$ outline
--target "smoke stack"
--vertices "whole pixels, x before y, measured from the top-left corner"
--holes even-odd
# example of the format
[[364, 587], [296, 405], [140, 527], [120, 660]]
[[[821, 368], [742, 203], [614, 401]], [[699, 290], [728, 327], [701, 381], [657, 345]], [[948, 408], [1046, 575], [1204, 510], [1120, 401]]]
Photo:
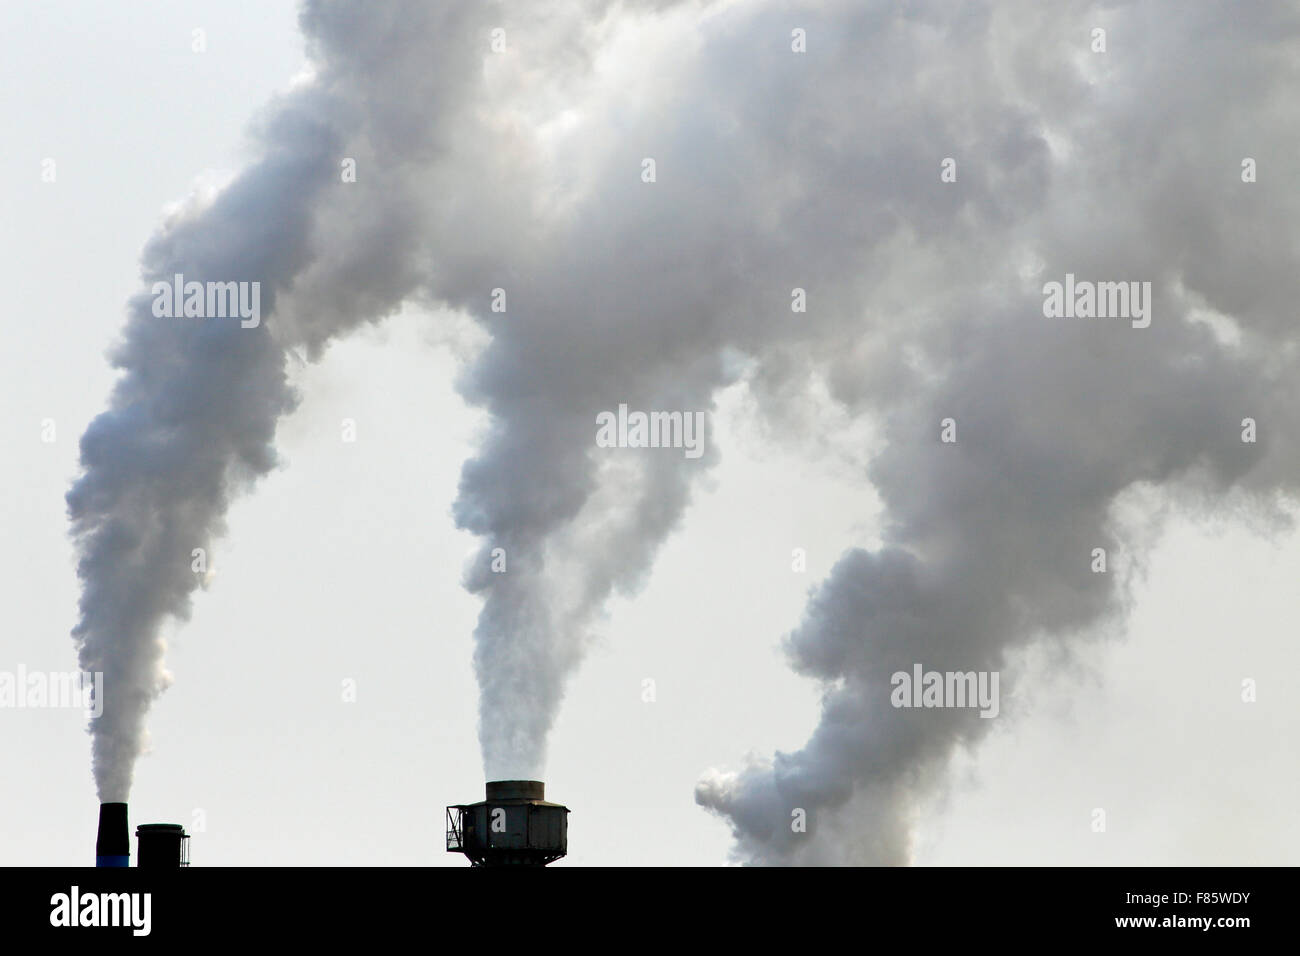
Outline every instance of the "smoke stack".
[[129, 863], [129, 833], [127, 804], [120, 802], [101, 803], [96, 847], [96, 867], [127, 867]]
[[447, 806], [447, 851], [465, 854], [473, 866], [545, 866], [567, 854], [567, 806], [545, 801], [545, 783], [529, 780], [487, 781], [485, 801], [469, 805]]
[[146, 824], [138, 827], [136, 833], [138, 844], [138, 868], [173, 869], [189, 866], [188, 845], [189, 837], [185, 832], [183, 826], [175, 824]]
[[486, 783], [486, 800], [490, 802], [513, 801], [545, 801], [545, 784], [540, 781], [520, 780], [522, 781], [495, 781]]

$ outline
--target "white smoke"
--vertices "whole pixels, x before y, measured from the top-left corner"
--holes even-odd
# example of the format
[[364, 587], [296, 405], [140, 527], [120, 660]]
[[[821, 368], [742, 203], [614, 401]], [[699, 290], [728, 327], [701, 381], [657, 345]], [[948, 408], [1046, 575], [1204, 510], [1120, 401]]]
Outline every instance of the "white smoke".
[[[906, 861], [910, 815], [956, 742], [978, 736], [989, 722], [951, 711], [898, 711], [888, 706], [889, 673], [917, 662], [938, 670], [998, 669], [1007, 650], [1039, 636], [1083, 634], [1123, 612], [1123, 580], [1088, 572], [1091, 548], [1127, 549], [1109, 520], [1115, 498], [1138, 485], [1241, 491], [1264, 508], [1300, 474], [1290, 450], [1300, 429], [1284, 389], [1293, 373], [1294, 196], [1280, 170], [1243, 185], [1240, 159], [1254, 154], [1267, 172], [1295, 153], [1296, 13], [1280, 2], [1224, 13], [1215, 6], [947, 2], [520, 4], [472, 8], [320, 0], [304, 7], [314, 75], [273, 108], [264, 126], [265, 159], [221, 192], [210, 208], [164, 230], [145, 254], [145, 281], [174, 274], [263, 281], [262, 329], [159, 322], [138, 299], [117, 359], [126, 376], [82, 443], [86, 473], [68, 497], [83, 554], [82, 667], [105, 671], [109, 701], [95, 732], [96, 771], [104, 799], [124, 799], [161, 659], [159, 623], [188, 612], [191, 551], [218, 535], [230, 495], [273, 466], [274, 423], [295, 403], [284, 377], [288, 349], [317, 356], [329, 340], [410, 300], [469, 313], [489, 335], [459, 382], [464, 396], [490, 413], [490, 431], [462, 474], [455, 519], [483, 539], [465, 584], [485, 601], [475, 634], [482, 748], [488, 778], [538, 777], [565, 685], [612, 593], [635, 591], [719, 450], [711, 434], [698, 461], [669, 449], [636, 452], [595, 447], [596, 414], [619, 407], [706, 412], [743, 370], [775, 421], [809, 386], [825, 387], [849, 417], [877, 422], [885, 440], [868, 473], [889, 517], [885, 547], [843, 555], [788, 643], [793, 666], [828, 686], [821, 725], [802, 751], [702, 782], [696, 797], [732, 822], [740, 858], [761, 862]], [[1088, 279], [1151, 281], [1155, 296], [1153, 325], [1043, 318], [1041, 284], [1070, 272]], [[1236, 346], [1193, 318], [1209, 309], [1237, 325]], [[1259, 444], [1238, 440], [1244, 416], [1262, 423]], [[808, 810], [811, 833], [790, 833], [793, 807]], [[339, 184], [341, 158], [357, 158], [358, 182]], [[1090, 53], [1090, 30], [1108, 28], [1108, 53]], [[957, 444], [938, 442], [940, 420], [957, 420]], [[791, 313], [792, 288], [807, 290], [808, 312]], [[957, 182], [939, 182], [944, 158], [956, 158]], [[507, 312], [491, 312], [492, 289], [506, 290]], [[806, 31], [807, 53], [791, 51], [793, 29]], [[656, 160], [656, 182], [640, 179], [646, 157]], [[507, 572], [492, 571], [493, 550], [505, 552]], [[501, 27], [505, 53], [488, 46]]]
[[[877, 91], [841, 126], [843, 151], [830, 151], [846, 169], [879, 170], [879, 156], [916, 146], [925, 176], [937, 180], [938, 156], [958, 157], [959, 181], [919, 202], [899, 197], [885, 207], [903, 220], [929, 283], [908, 278], [914, 324], [890, 321], [883, 349], [870, 342], [809, 358], [807, 373], [827, 378], [844, 405], [881, 423], [886, 437], [866, 476], [881, 496], [887, 521], [882, 548], [846, 552], [811, 598], [802, 623], [785, 641], [791, 665], [825, 686], [820, 723], [802, 749], [701, 779], [696, 801], [724, 815], [734, 831], [736, 858], [757, 863], [907, 863], [915, 812], [957, 745], [977, 739], [991, 724], [969, 709], [897, 709], [890, 704], [890, 674], [920, 664], [937, 671], [1001, 670], [1013, 649], [1031, 640], [1077, 638], [1121, 623], [1128, 592], [1124, 575], [1091, 573], [1092, 548], [1136, 563], [1151, 540], [1124, 535], [1114, 516], [1122, 496], [1139, 490], [1203, 508], [1247, 508], [1281, 525], [1288, 521], [1281, 497], [1300, 485], [1299, 423], [1290, 394], [1296, 375], [1294, 193], [1276, 166], [1300, 147], [1300, 126], [1283, 104], [1296, 93], [1300, 16], [1291, 4], [1258, 4], [1240, 19], [1218, 4], [968, 4], [959, 24], [925, 3], [868, 24], [844, 7], [834, 29], [835, 45], [865, 64], [858, 89]], [[1155, 322], [1143, 331], [1115, 319], [1044, 319], [1041, 287], [1070, 273], [1111, 280], [1150, 280], [1155, 288]], [[978, 185], [993, 170], [1019, 175], [986, 204], [961, 183], [968, 172]], [[990, 127], [962, 102], [963, 77], [990, 78], [976, 96], [996, 118]], [[1242, 158], [1265, 156], [1279, 178], [1243, 184]], [[905, 186], [917, 165], [903, 161], [883, 175]], [[1091, 52], [1091, 30], [1105, 25], [1109, 51]], [[863, 315], [888, 313], [875, 292], [861, 300]], [[955, 419], [957, 443], [940, 443], [940, 421]], [[1263, 429], [1256, 444], [1241, 441], [1245, 417]], [[904, 129], [889, 129], [881, 114], [913, 116]], [[893, 57], [875, 58], [875, 38], [888, 36]], [[946, 243], [944, 234], [969, 224], [959, 248]], [[1201, 319], [1207, 313], [1235, 334], [1221, 335]], [[791, 824], [800, 809], [808, 831]]]
[[[361, 3], [308, 3], [301, 17], [315, 63], [314, 78], [296, 85], [260, 122], [261, 159], [222, 189], [206, 207], [179, 209], [147, 246], [141, 262], [145, 289], [178, 273], [201, 282], [261, 282], [262, 324], [250, 329], [228, 319], [158, 319], [148, 292], [135, 297], [113, 364], [122, 371], [107, 410], [91, 423], [81, 441], [82, 474], [66, 497], [80, 555], [81, 617], [74, 631], [83, 670], [104, 672], [104, 714], [92, 724], [94, 775], [102, 801], [126, 800], [150, 704], [165, 685], [159, 629], [166, 618], [187, 618], [192, 591], [204, 582], [190, 555], [220, 534], [231, 498], [273, 467], [275, 422], [296, 405], [285, 375], [287, 349], [318, 351], [330, 337], [395, 309], [415, 284], [409, 260], [417, 251], [398, 197], [383, 192], [380, 156], [417, 154], [434, 167], [459, 112], [473, 101], [481, 24], [475, 18], [417, 3], [390, 6], [384, 15]], [[340, 168], [346, 156], [357, 159], [373, 186], [342, 183]]]

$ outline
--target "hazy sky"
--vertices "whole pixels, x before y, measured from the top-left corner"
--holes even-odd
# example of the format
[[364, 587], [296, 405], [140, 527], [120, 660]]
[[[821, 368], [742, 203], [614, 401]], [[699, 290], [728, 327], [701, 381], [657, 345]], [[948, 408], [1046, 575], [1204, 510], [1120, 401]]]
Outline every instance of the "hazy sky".
[[[567, 333], [573, 286], [636, 315], [731, 294], [779, 256], [781, 237], [809, 243], [809, 268], [796, 279], [838, 306], [805, 336], [778, 331], [802, 319], [778, 301], [772, 318], [667, 323], [663, 339], [595, 333], [585, 360], [618, 373], [706, 345], [735, 366], [684, 370], [681, 400], [711, 402], [708, 461], [681, 496], [678, 525], [587, 623], [591, 644], [566, 680], [544, 767], [549, 798], [571, 806], [569, 864], [725, 864], [735, 845], [727, 823], [695, 803], [700, 777], [805, 747], [843, 676], [799, 676], [781, 646], [847, 548], [881, 549], [904, 524], [938, 552], [943, 546], [915, 501], [945, 498], [945, 479], [927, 474], [896, 429], [939, 399], [967, 399], [1004, 370], [1009, 386], [989, 408], [1043, 421], [1081, 385], [981, 361], [1002, 345], [1047, 353], [1033, 316], [964, 330], [953, 314], [1005, 314], [1009, 293], [986, 265], [1024, 255], [1106, 278], [1169, 280], [1171, 261], [1282, 360], [1295, 361], [1294, 279], [1277, 265], [1295, 252], [1294, 233], [1272, 233], [1295, 206], [1296, 122], [1270, 113], [1272, 98], [1295, 102], [1295, 22], [1260, 14], [1229, 30], [1227, 7], [1201, 2], [1179, 30], [1120, 5], [1063, 4], [1058, 19], [1012, 3], [954, 24], [942, 4], [915, 4], [908, 26], [891, 25], [880, 4], [832, 5], [810, 16], [809, 60], [834, 50], [828, 92], [781, 102], [791, 60], [759, 73], [733, 64], [756, 36], [785, 58], [798, 14], [773, 5], [570, 4], [552, 22], [503, 13], [510, 51], [485, 69], [482, 102], [451, 101], [426, 168], [425, 141], [370, 138], [407, 162], [368, 188], [412, 202], [425, 266], [399, 314], [293, 356], [288, 373], [302, 400], [275, 432], [281, 464], [232, 506], [190, 621], [164, 627], [172, 684], [147, 717], [152, 749], [136, 765], [131, 820], [185, 823], [194, 864], [465, 864], [443, 850], [444, 805], [482, 798], [474, 633], [483, 602], [461, 580], [482, 541], [459, 527], [452, 510], [501, 507], [459, 489], [466, 460], [492, 461], [485, 408], [509, 392], [508, 359], [473, 365], [486, 346], [463, 301], [494, 286], [483, 263], [508, 239], [522, 301], [533, 279], [539, 327]], [[1266, 511], [1225, 494], [1151, 489], [1116, 465], [1099, 485], [1117, 484], [1115, 548], [1138, 567], [1121, 614], [1061, 643], [1008, 646], [1001, 715], [908, 795], [914, 863], [1295, 863], [1300, 845], [1295, 824], [1300, 537]], [[0, 8], [1, 272], [6, 290], [0, 384], [4, 396], [0, 671], [75, 670], [78, 584], [64, 496], [78, 473], [78, 439], [107, 403], [115, 376], [104, 355], [120, 338], [149, 238], [187, 196], [201, 204], [260, 155], [247, 130], [275, 95], [307, 82], [305, 46], [292, 2], [49, 2]], [[1, 710], [0, 864], [90, 863], [97, 803], [83, 718], [73, 710]], [[1177, 453], [1136, 427], [1200, 421], [1189, 394], [1249, 395], [1229, 353], [1189, 335], [1167, 341], [1209, 369], [1205, 386], [1169, 376], [1141, 411], [1146, 355], [1119, 361], [1067, 443], [1086, 464], [1152, 444], [1162, 478]], [[1241, 156], [1260, 156], [1263, 214], [1236, 214], [1198, 177], [1216, 164], [1234, 188]], [[1294, 494], [1297, 431], [1278, 414], [1269, 454], [1249, 492]], [[969, 198], [955, 210], [930, 197], [954, 140], [1000, 160], [971, 166]], [[893, 354], [915, 348], [947, 384], [897, 414], [877, 393], [914, 388]], [[770, 198], [771, 233], [739, 223], [718, 233], [708, 210]], [[406, 98], [383, 57], [361, 89], [418, 116], [425, 90]], [[328, 213], [336, 242], [385, 233], [344, 207]], [[1225, 245], [1259, 265], [1241, 284], [1215, 272]], [[483, 203], [486, 224], [438, 262], [465, 222], [456, 205]], [[1072, 341], [1082, 378], [1111, 360], [1107, 347]], [[995, 526], [1058, 534], [1051, 519], [1010, 521], [991, 497]], [[831, 808], [818, 841], [860, 841]], [[291, 319], [306, 322], [319, 305], [310, 274]], [[626, 385], [634, 400], [667, 394], [651, 373]], [[662, 187], [663, 207], [634, 205], [620, 190]], [[1191, 326], [1185, 304], [1166, 297], [1165, 328]], [[1191, 47], [1185, 36], [1223, 21], [1226, 39]], [[1092, 23], [1109, 27], [1107, 60], [1089, 50]], [[627, 185], [587, 189], [626, 159]], [[1190, 77], [1195, 66], [1225, 93], [1211, 102]], [[519, 145], [489, 162], [474, 149], [488, 140]], [[641, 183], [641, 157], [658, 155], [660, 184]], [[673, 187], [674, 165], [700, 173], [692, 188]], [[1077, 116], [1051, 113], [1078, 93], [1090, 88]], [[1228, 223], [1213, 242], [1192, 242], [1214, 220]], [[1026, 571], [1029, 604], [1050, 585]], [[816, 212], [791, 233], [789, 206]], [[1258, 680], [1258, 701], [1241, 702], [1244, 678]], [[356, 420], [357, 441], [341, 441], [341, 420]], [[791, 571], [793, 548], [807, 550], [807, 570]], [[1107, 832], [1092, 832], [1093, 809], [1106, 809]], [[1072, 161], [1091, 142], [1106, 160]], [[958, 428], [982, 412], [958, 406]], [[1274, 240], [1255, 253], [1253, 227]], [[809, 193], [812, 170], [832, 186]]]

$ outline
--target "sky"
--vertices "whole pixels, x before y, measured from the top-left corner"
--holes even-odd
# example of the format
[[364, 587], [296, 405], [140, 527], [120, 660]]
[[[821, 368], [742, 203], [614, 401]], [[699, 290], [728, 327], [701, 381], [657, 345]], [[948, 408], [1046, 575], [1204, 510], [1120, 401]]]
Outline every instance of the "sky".
[[[116, 376], [105, 355], [122, 336], [163, 222], [216, 247], [282, 208], [258, 197], [227, 221], [218, 197], [289, 131], [267, 120], [286, 99], [328, 117], [359, 165], [357, 200], [320, 200], [304, 269], [269, 318], [297, 404], [274, 422], [275, 464], [228, 502], [206, 586], [187, 593], [189, 620], [161, 619], [169, 686], [151, 705], [130, 791], [132, 821], [185, 823], [194, 865], [465, 865], [443, 849], [444, 805], [480, 799], [485, 765], [511, 768], [519, 750], [479, 742], [481, 670], [535, 678], [543, 693], [506, 721], [544, 741], [548, 797], [571, 807], [569, 865], [719, 865], [731, 862], [979, 864], [1279, 864], [1298, 858], [1295, 676], [1300, 540], [1293, 529], [1297, 429], [1281, 401], [1294, 359], [1295, 120], [1277, 106], [1294, 100], [1300, 28], [1271, 3], [1235, 20], [1211, 2], [1176, 22], [1172, 6], [975, 4], [956, 19], [946, 4], [587, 4], [436, 19], [349, 21], [347, 4], [242, 3], [10, 4], [0, 14], [0, 96], [11, 145], [0, 153], [0, 270], [9, 297], [3, 320], [3, 639], [0, 670], [74, 671], [81, 585], [65, 496], [81, 474], [78, 440], [109, 405]], [[0, 864], [89, 863], [97, 800], [84, 717], [74, 709], [1, 709]], [[969, 727], [899, 710], [897, 747], [876, 747], [856, 704], [895, 661], [892, 623], [855, 630], [914, 591], [932, 661], [966, 645], [1004, 673], [1000, 716]], [[624, 401], [707, 410], [707, 452], [698, 468], [675, 451], [592, 472], [594, 411]], [[1044, 318], [1037, 286], [1068, 271], [1104, 279], [1148, 278], [1158, 289], [1151, 329]], [[1077, 540], [1115, 554], [1114, 590], [1061, 579], [1054, 548]], [[526, 560], [509, 587], [465, 588], [487, 539], [505, 533]], [[777, 839], [754, 818], [774, 791], [812, 808], [813, 832]], [[933, 459], [945, 413], [974, 458]], [[1236, 420], [1253, 411], [1268, 436], [1258, 457], [1235, 440]], [[507, 285], [520, 323], [491, 317], [488, 292]], [[545, 620], [511, 658], [519, 607]], [[940, 160], [957, 155], [959, 202], [944, 197]], [[1233, 440], [1201, 439], [1198, 429], [1221, 413]], [[789, 313], [789, 287], [809, 287], [810, 315]], [[1260, 183], [1240, 182], [1242, 156], [1259, 157]], [[559, 576], [527, 575], [532, 547]], [[808, 52], [791, 51], [790, 30], [807, 22]], [[644, 183], [642, 157], [658, 156], [657, 183]], [[1091, 50], [1093, 25], [1108, 28], [1107, 52]], [[577, 518], [553, 503], [584, 492]], [[507, 30], [504, 54], [489, 49], [495, 24]]]

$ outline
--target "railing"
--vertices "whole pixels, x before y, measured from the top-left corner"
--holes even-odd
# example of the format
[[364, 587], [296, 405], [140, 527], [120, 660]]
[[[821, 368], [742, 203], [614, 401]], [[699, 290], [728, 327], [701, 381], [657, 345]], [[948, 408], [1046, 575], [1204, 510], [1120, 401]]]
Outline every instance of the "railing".
[[459, 807], [447, 807], [447, 828], [446, 835], [447, 851], [452, 852], [459, 852], [463, 850], [463, 842], [461, 828], [461, 812]]

